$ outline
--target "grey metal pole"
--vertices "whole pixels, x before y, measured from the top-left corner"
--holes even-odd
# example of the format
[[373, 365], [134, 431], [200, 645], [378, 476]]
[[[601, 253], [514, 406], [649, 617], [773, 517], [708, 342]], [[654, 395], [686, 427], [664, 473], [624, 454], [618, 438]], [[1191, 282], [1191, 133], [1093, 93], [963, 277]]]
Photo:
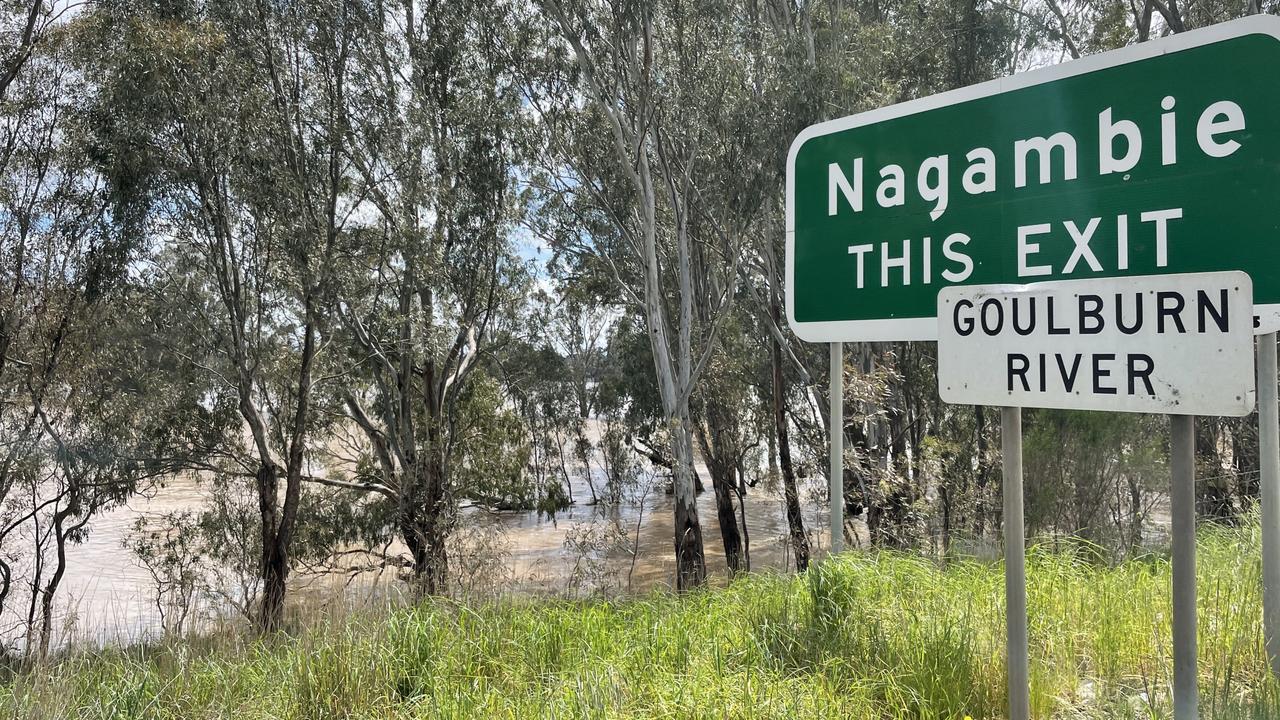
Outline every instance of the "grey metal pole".
[[844, 503], [843, 490], [843, 342], [831, 342], [830, 347], [830, 510], [831, 553], [840, 553], [843, 549]]
[[1001, 407], [1001, 432], [1003, 475], [1003, 506], [1004, 540], [1009, 720], [1030, 720], [1029, 694], [1029, 673], [1026, 592], [1021, 411], [1019, 407]]
[[1198, 720], [1197, 633], [1195, 534], [1194, 415], [1170, 415], [1172, 544], [1173, 675], [1174, 720]]
[[1265, 643], [1273, 674], [1280, 679], [1280, 412], [1278, 408], [1277, 333], [1269, 333], [1257, 337], [1257, 384], [1259, 419], [1259, 451], [1263, 580], [1263, 595]]

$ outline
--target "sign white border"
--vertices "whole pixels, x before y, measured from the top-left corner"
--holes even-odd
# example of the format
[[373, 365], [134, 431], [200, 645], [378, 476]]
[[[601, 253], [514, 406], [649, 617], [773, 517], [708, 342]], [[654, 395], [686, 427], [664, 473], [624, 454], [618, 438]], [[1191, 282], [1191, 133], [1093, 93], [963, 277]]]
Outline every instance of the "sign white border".
[[[1280, 39], [1280, 16], [1255, 15], [1202, 29], [1174, 35], [983, 83], [812, 125], [804, 129], [793, 141], [787, 158], [785, 212], [785, 304], [788, 323], [799, 338], [808, 342], [905, 341], [937, 340], [937, 317], [837, 321], [797, 322], [794, 316], [794, 285], [795, 195], [794, 180], [795, 162], [799, 149], [809, 139], [969, 101], [1042, 84], [1248, 35], [1261, 34]], [[1254, 313], [1261, 321], [1254, 334], [1273, 332], [1280, 328], [1280, 304], [1254, 305]], [[1236, 268], [1249, 273], [1251, 268]]]

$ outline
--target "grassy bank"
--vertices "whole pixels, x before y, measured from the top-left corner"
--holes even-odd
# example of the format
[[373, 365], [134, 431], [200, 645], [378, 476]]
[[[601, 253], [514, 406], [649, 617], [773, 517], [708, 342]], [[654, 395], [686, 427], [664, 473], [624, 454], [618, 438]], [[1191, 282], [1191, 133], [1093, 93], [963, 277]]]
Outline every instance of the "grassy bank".
[[[228, 636], [74, 655], [8, 679], [0, 689], [0, 716], [43, 718], [534, 718], [623, 717], [646, 718], [995, 718], [1003, 716], [1003, 586], [1000, 566], [961, 562], [945, 565], [903, 554], [850, 554], [802, 577], [757, 576], [683, 598], [659, 594], [618, 602], [502, 602], [479, 604], [437, 602], [419, 607], [330, 618], [268, 643]], [[1035, 548], [1028, 559], [1033, 708], [1037, 718], [1167, 717], [1170, 657], [1169, 563], [1160, 556], [1102, 568], [1075, 554]], [[1280, 718], [1280, 686], [1267, 679], [1260, 624], [1260, 570], [1256, 527], [1202, 533], [1200, 545], [1200, 674], [1205, 718]]]

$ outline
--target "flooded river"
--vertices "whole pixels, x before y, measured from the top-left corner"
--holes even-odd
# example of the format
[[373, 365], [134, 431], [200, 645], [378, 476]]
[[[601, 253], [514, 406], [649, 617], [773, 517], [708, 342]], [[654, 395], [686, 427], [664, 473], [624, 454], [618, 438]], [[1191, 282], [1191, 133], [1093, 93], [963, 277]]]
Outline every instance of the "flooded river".
[[[550, 518], [535, 513], [464, 508], [450, 569], [466, 592], [491, 594], [496, 591], [538, 595], [639, 592], [671, 584], [674, 575], [672, 498], [663, 491], [661, 480], [649, 482], [649, 491], [630, 492], [628, 501], [612, 506], [588, 505], [592, 494], [584, 478], [577, 477], [572, 489], [576, 504]], [[205, 488], [192, 479], [174, 479], [148, 498], [138, 498], [94, 520], [87, 540], [68, 549], [68, 571], [60, 591], [56, 643], [115, 644], [156, 637], [162, 630], [161, 615], [155, 603], [155, 581], [125, 544], [138, 518], [201, 508], [207, 501]], [[748, 491], [745, 504], [752, 570], [783, 569], [794, 563], [786, 539], [786, 522], [781, 494], [763, 489], [764, 482]], [[324, 598], [395, 589], [394, 574], [390, 571], [345, 585], [340, 578], [293, 573], [293, 599]], [[698, 498], [709, 573], [719, 578], [725, 575], [724, 553], [706, 468], [698, 468], [708, 488]], [[818, 486], [813, 482], [801, 490], [806, 526], [817, 555], [827, 546], [825, 505], [817, 503]]]

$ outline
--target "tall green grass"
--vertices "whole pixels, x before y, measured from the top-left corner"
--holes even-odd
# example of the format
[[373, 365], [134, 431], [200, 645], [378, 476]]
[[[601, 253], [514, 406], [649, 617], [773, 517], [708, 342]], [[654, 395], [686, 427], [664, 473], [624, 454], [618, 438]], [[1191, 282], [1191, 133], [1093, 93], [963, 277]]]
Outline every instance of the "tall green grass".
[[[0, 715], [36, 718], [227, 718], [235, 720], [353, 718], [996, 718], [1004, 715], [1003, 575], [1001, 566], [962, 561], [942, 565], [931, 559], [885, 552], [848, 554], [797, 578], [762, 574], [680, 598], [662, 593], [618, 602], [504, 600], [478, 604], [435, 601], [415, 607], [316, 619], [287, 636], [261, 642], [234, 635], [177, 640], [160, 645], [73, 654], [15, 674], [0, 685]], [[1033, 712], [1037, 718], [1161, 718], [1169, 715], [1170, 644], [1169, 561], [1156, 555], [1109, 568], [1091, 561], [1087, 552], [1053, 552], [1037, 547], [1028, 553]], [[1254, 525], [1204, 531], [1199, 542], [1200, 678], [1205, 718], [1280, 718], [1280, 688], [1267, 674], [1261, 631], [1259, 539]]]

